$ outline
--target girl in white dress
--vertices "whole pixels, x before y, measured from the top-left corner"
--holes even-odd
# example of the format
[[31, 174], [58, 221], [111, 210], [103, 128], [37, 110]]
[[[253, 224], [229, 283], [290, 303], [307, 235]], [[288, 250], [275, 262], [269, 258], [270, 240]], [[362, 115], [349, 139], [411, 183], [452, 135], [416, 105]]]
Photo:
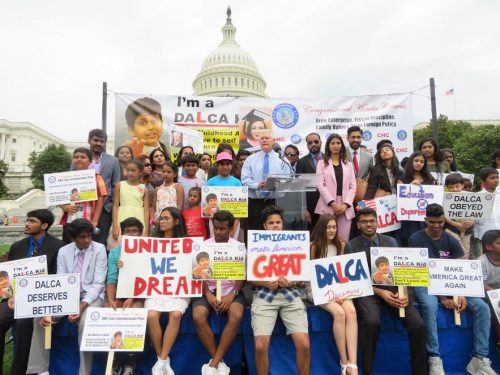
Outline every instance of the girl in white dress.
[[[146, 299], [144, 307], [149, 308], [147, 325], [149, 338], [158, 357], [158, 360], [152, 368], [152, 375], [162, 374], [175, 375], [170, 365], [170, 359], [169, 354], [178, 335], [182, 316], [189, 305], [190, 298], [168, 297], [157, 297], [155, 298]], [[177, 238], [186, 237], [186, 230], [184, 220], [180, 210], [174, 207], [166, 207], [160, 213], [159, 219], [160, 237], [167, 238]], [[164, 333], [160, 324], [160, 319], [162, 312], [168, 312], [168, 323]]]

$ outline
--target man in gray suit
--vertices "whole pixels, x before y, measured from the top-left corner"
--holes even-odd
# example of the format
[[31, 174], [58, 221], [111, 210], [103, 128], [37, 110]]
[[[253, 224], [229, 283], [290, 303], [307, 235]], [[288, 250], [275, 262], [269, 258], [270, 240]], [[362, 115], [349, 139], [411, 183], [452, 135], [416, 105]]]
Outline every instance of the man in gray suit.
[[[105, 247], [101, 244], [91, 240], [93, 226], [91, 222], [85, 219], [77, 219], [69, 224], [68, 230], [73, 242], [59, 249], [57, 260], [57, 274], [79, 273], [81, 282], [80, 303], [80, 313], [67, 316], [70, 323], [78, 324], [78, 341], [81, 345], [87, 307], [102, 307], [105, 293], [105, 283], [107, 272], [107, 256]], [[44, 349], [44, 327], [59, 321], [61, 317], [45, 317], [35, 319], [30, 355], [27, 373], [48, 374], [50, 359], [50, 350]], [[90, 375], [92, 368], [92, 352], [80, 352], [80, 360], [79, 375]]]
[[371, 170], [373, 165], [373, 157], [367, 152], [365, 147], [361, 146], [362, 139], [362, 135], [363, 131], [359, 126], [351, 126], [347, 131], [347, 138], [349, 145], [347, 148], [347, 155], [348, 159], [352, 162], [355, 170], [356, 177], [367, 181]]
[[107, 239], [112, 222], [112, 217], [113, 197], [114, 187], [120, 180], [120, 168], [118, 159], [112, 155], [106, 154], [106, 147], [107, 135], [102, 129], [94, 129], [89, 132], [88, 139], [89, 147], [92, 153], [93, 159], [89, 169], [91, 168], [101, 175], [105, 183], [108, 194], [105, 199], [104, 206], [99, 219], [98, 226], [100, 232], [93, 235], [93, 240], [106, 245]]

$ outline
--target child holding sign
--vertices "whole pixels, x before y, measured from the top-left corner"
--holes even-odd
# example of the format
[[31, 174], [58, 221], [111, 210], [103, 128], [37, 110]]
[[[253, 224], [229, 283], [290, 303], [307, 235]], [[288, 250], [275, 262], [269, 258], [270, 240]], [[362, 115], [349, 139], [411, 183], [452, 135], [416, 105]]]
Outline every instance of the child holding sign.
[[[358, 328], [355, 308], [352, 300], [345, 300], [336, 297], [335, 301], [319, 306], [328, 311], [333, 317], [333, 332], [339, 353], [340, 357], [340, 363], [342, 374], [357, 374], [357, 346]], [[320, 216], [311, 235], [311, 259], [316, 259], [334, 256], [343, 254], [346, 243], [338, 237], [336, 221], [332, 215], [326, 214]], [[306, 295], [308, 300], [314, 303], [310, 283], [306, 283]]]
[[[152, 368], [152, 375], [174, 374], [171, 367], [169, 354], [176, 339], [179, 332], [181, 319], [190, 302], [190, 298], [162, 297], [146, 299], [145, 303], [145, 307], [149, 309], [148, 314], [148, 333], [153, 347], [159, 359]], [[159, 217], [160, 237], [167, 238], [177, 238], [186, 237], [186, 230], [183, 217], [179, 209], [172, 207], [166, 207], [161, 212]], [[160, 323], [160, 317], [163, 312], [168, 312], [168, 323], [165, 332], [163, 332]]]
[[[245, 300], [243, 296], [240, 292], [246, 281], [221, 280], [221, 297], [218, 301], [216, 297], [216, 281], [208, 280], [203, 283], [203, 296], [194, 299], [192, 305], [193, 315], [193, 319], [199, 339], [212, 357], [209, 363], [203, 365], [202, 370], [202, 374], [229, 374], [229, 367], [223, 362], [223, 358], [237, 334], [244, 311]], [[204, 242], [207, 243], [240, 243], [230, 237], [232, 231], [235, 223], [235, 218], [229, 211], [218, 211], [213, 218], [214, 236]], [[220, 314], [227, 313], [228, 321], [221, 334], [219, 344], [220, 345], [216, 345], [215, 338], [208, 321], [209, 315], [213, 312]]]
[[[438, 302], [442, 303], [446, 309], [455, 309], [459, 312], [464, 311], [466, 307], [470, 307], [473, 317], [473, 356], [467, 366], [467, 371], [472, 374], [496, 374], [491, 367], [491, 363], [488, 358], [489, 348], [489, 335], [491, 323], [490, 309], [482, 298], [459, 296], [456, 301], [446, 296], [439, 296], [429, 295], [426, 286], [413, 288], [421, 306], [422, 317], [426, 325], [427, 335], [427, 348], [430, 374], [444, 374], [443, 364], [440, 357], [438, 335], [437, 320]], [[428, 247], [429, 258], [454, 259], [462, 257], [464, 253], [460, 244], [456, 239], [443, 230], [445, 222], [444, 210], [442, 206], [436, 203], [427, 205], [425, 221], [427, 228], [412, 235], [409, 240], [409, 247]]]
[[[269, 349], [272, 332], [279, 314], [285, 325], [287, 332], [291, 337], [296, 349], [296, 358], [297, 374], [302, 375], [310, 374], [310, 349], [306, 308], [300, 297], [300, 292], [295, 281], [290, 281], [285, 277], [281, 276], [274, 281], [252, 281], [256, 288], [252, 304], [252, 311], [251, 322], [254, 335], [255, 353], [255, 363], [258, 375], [269, 374]], [[265, 230], [272, 230], [276, 231], [283, 230], [283, 223], [284, 211], [278, 206], [268, 206], [261, 212], [262, 225]]]
[[[485, 289], [486, 291], [500, 289], [500, 229], [490, 230], [485, 233], [482, 238], [482, 245], [485, 252], [480, 258], [483, 270]], [[497, 353], [500, 349], [500, 323], [496, 317], [494, 308], [490, 302], [493, 324], [497, 338]]]

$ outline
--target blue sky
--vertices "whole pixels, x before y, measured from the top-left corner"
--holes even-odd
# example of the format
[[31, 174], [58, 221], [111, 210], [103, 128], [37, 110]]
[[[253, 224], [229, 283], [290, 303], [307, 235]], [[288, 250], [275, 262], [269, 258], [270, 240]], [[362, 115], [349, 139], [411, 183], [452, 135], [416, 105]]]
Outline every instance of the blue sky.
[[[500, 83], [500, 22], [500, 2], [493, 0], [472, 1], [458, 0], [423, 1], [377, 0], [342, 1], [334, 0], [300, 2], [296, 1], [191, 0], [97, 1], [24, 0], [0, 2], [0, 43], [2, 50], [0, 61], [0, 117], [12, 121], [30, 121], [68, 141], [84, 141], [89, 129], [101, 126], [101, 81], [107, 81], [109, 89], [116, 92], [192, 95], [192, 83], [206, 55], [220, 44], [227, 5], [232, 7], [232, 20], [237, 29], [236, 38], [242, 48], [252, 55], [268, 85], [267, 94], [272, 97], [316, 97], [408, 92], [428, 85], [429, 77], [435, 77], [438, 112], [462, 119], [500, 119], [499, 92]], [[416, 123], [430, 119], [429, 89], [417, 90], [413, 100], [413, 119]], [[113, 98], [111, 94], [108, 112], [109, 134], [113, 133]], [[455, 88], [455, 97], [444, 96], [445, 90]]]

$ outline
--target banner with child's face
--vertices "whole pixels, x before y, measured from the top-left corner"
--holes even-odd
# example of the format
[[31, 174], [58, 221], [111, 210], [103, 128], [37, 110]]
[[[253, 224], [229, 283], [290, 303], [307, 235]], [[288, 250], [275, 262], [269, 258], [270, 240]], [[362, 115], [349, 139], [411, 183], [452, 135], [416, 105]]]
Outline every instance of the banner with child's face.
[[411, 154], [413, 150], [413, 139], [411, 113], [411, 94], [395, 94], [307, 99], [303, 98], [259, 98], [205, 97], [162, 95], [149, 96], [142, 94], [123, 93], [115, 95], [115, 145], [130, 144], [136, 157], [142, 154], [148, 155], [154, 148], [163, 147], [176, 156], [182, 146], [196, 146], [188, 140], [193, 139], [187, 132], [183, 133], [182, 129], [190, 129], [203, 132], [205, 151], [214, 155], [219, 143], [229, 143], [235, 150], [242, 149], [259, 150], [260, 133], [267, 128], [273, 131], [274, 141], [282, 145], [293, 144], [299, 148], [301, 155], [308, 153], [305, 137], [312, 132], [318, 133], [324, 141], [332, 133], [337, 133], [345, 138], [349, 127], [356, 125], [363, 129], [363, 143], [371, 153], [375, 153], [377, 141], [388, 138], [393, 141], [395, 152], [400, 159]]

